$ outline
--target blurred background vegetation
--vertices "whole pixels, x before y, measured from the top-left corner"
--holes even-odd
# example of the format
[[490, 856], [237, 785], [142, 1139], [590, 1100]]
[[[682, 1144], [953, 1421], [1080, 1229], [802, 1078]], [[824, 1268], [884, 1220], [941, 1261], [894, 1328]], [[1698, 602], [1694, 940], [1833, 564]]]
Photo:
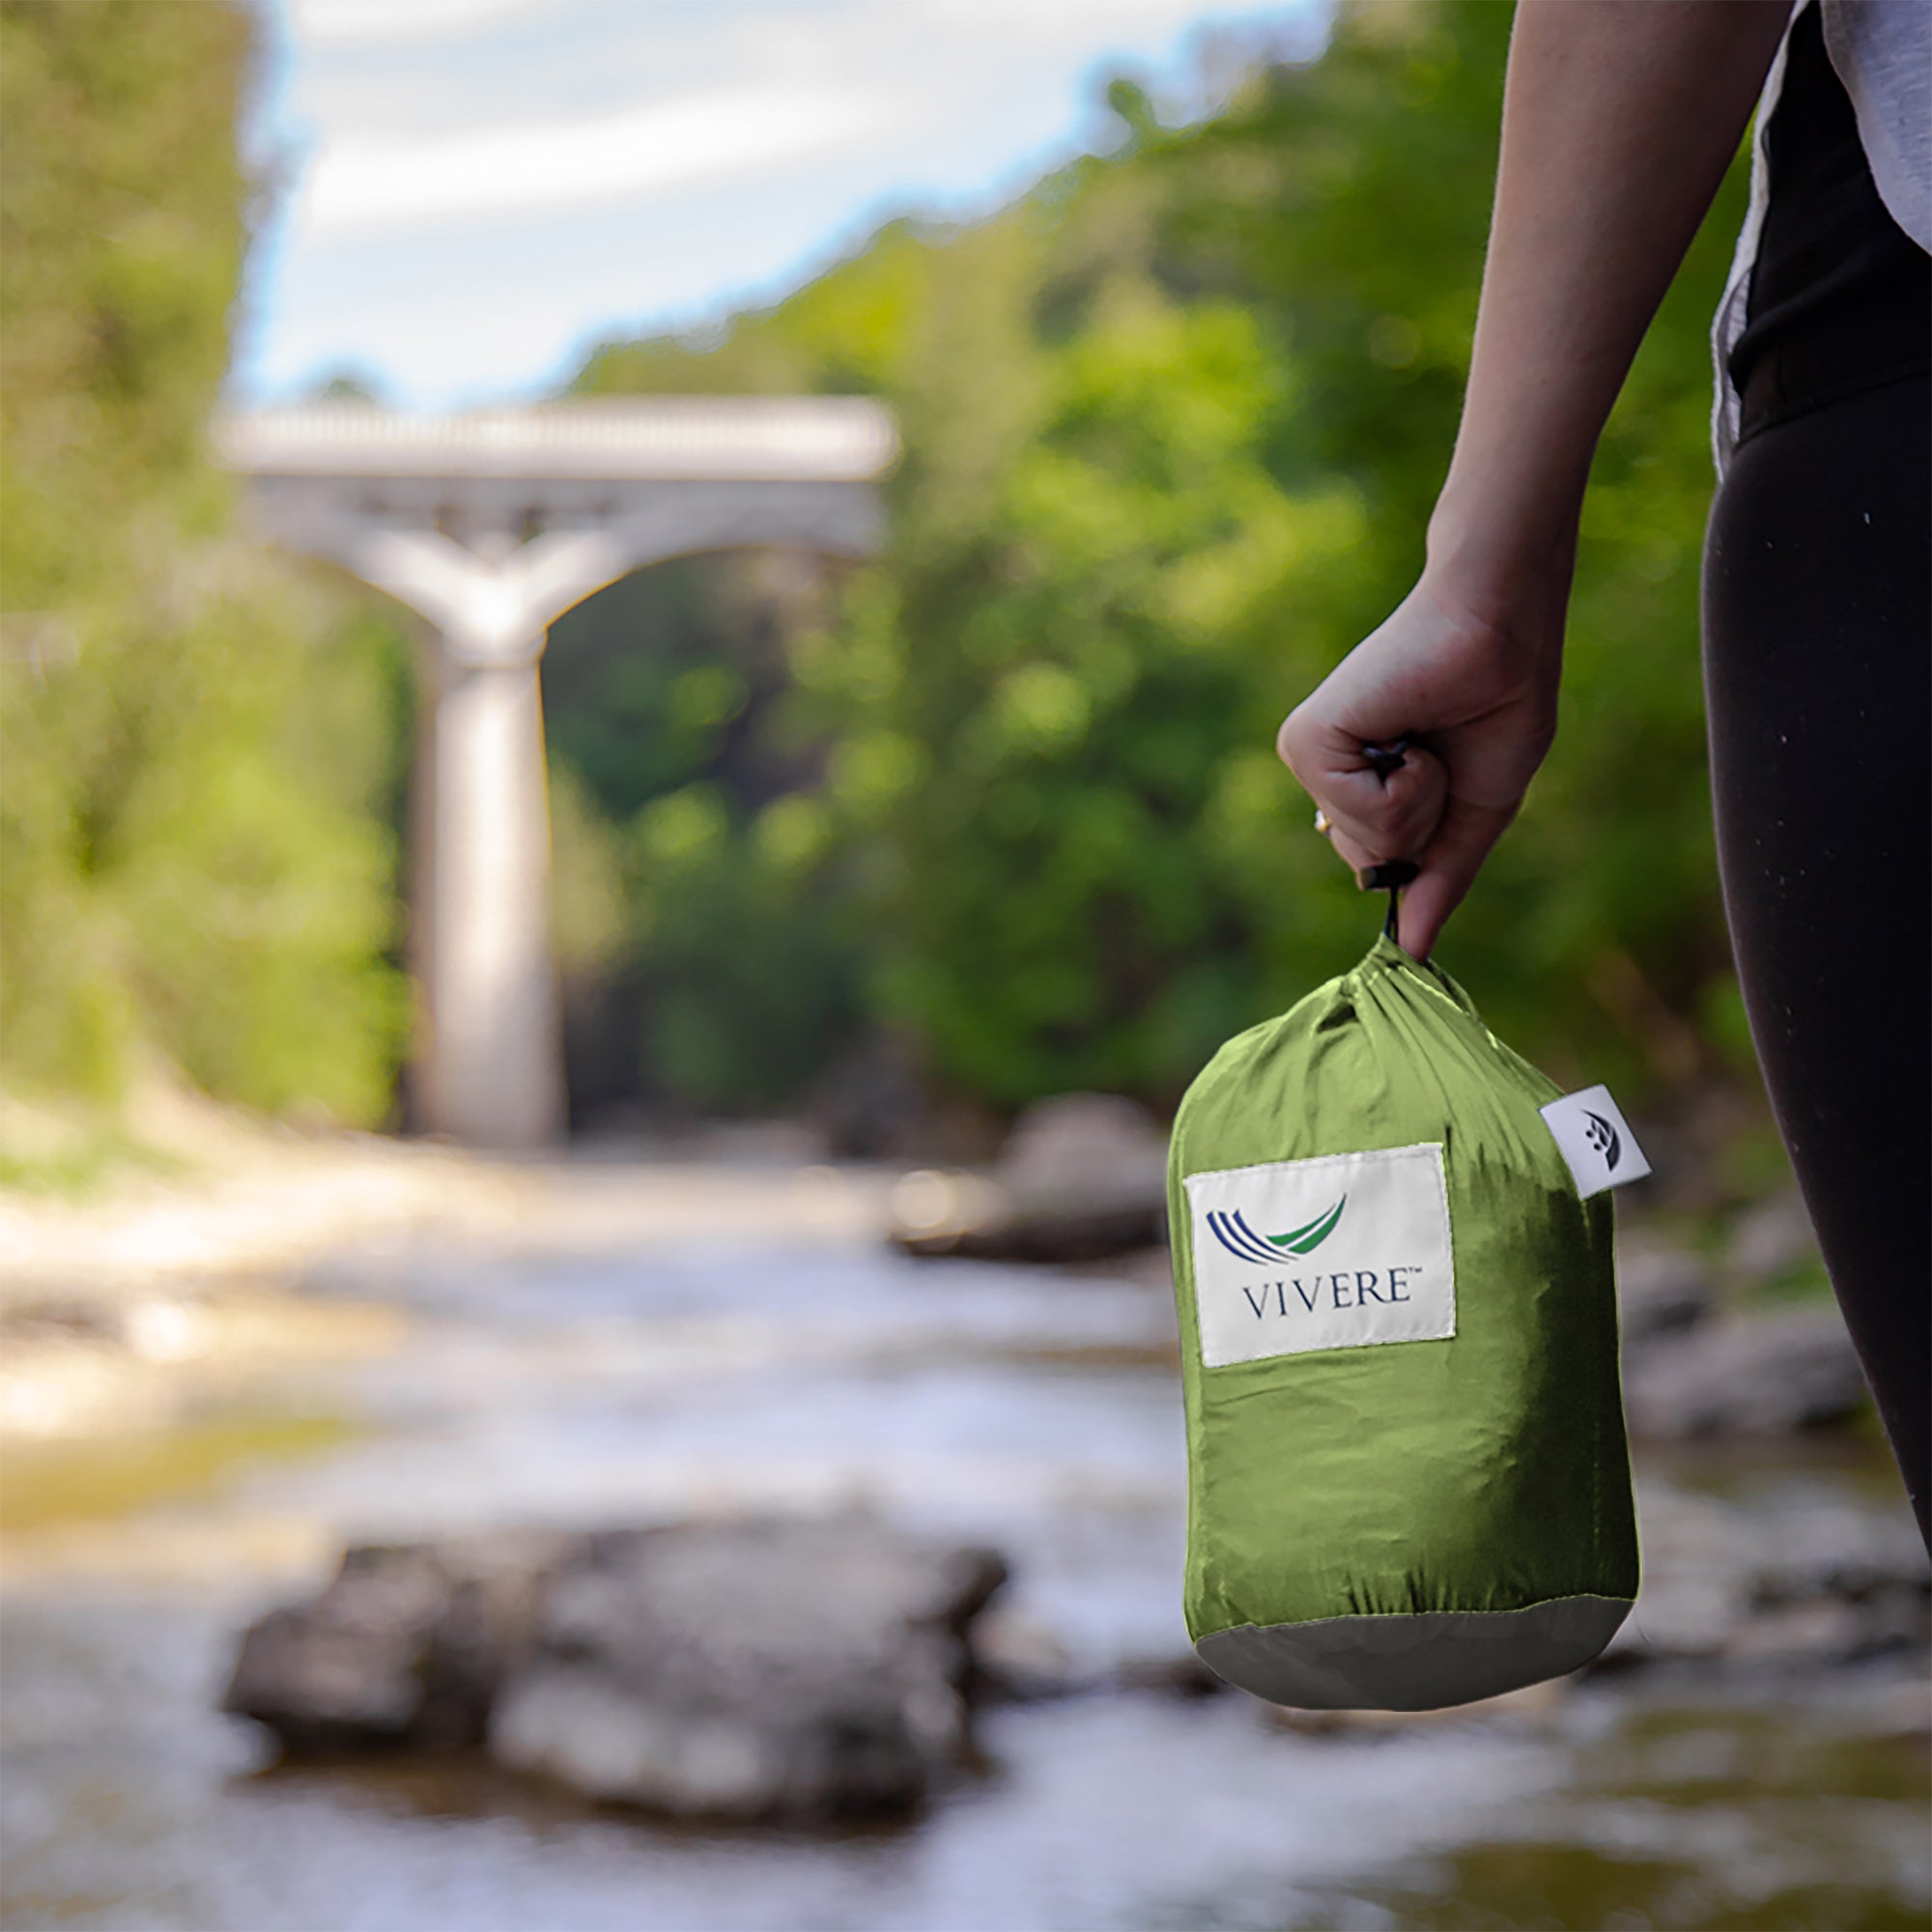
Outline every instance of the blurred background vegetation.
[[[867, 392], [896, 411], [904, 441], [885, 553], [861, 568], [776, 554], [679, 560], [613, 585], [558, 625], [545, 665], [572, 1083], [580, 1117], [625, 1105], [712, 1114], [817, 1107], [860, 1147], [905, 1092], [996, 1117], [1049, 1092], [1101, 1088], [1169, 1106], [1214, 1045], [1353, 962], [1380, 922], [1308, 826], [1308, 805], [1271, 753], [1276, 722], [1407, 588], [1451, 440], [1475, 311], [1510, 12], [1480, 0], [1344, 8], [1319, 60], [1248, 66], [1210, 117], [1170, 127], [1131, 82], [1111, 87], [1112, 144], [970, 225], [900, 220], [791, 298], [688, 338], [610, 342], [586, 358], [571, 394]], [[221, 1097], [360, 1123], [388, 1119], [410, 1014], [398, 962], [400, 826], [412, 672], [404, 622], [366, 592], [256, 547], [206, 454], [250, 226], [274, 184], [247, 180], [234, 139], [255, 59], [244, 10], [10, 0], [0, 10], [0, 287], [6, 345], [0, 581], [5, 618], [0, 1016], [10, 1082], [109, 1098], [156, 1058]], [[1499, 1031], [1563, 1080], [1608, 1078], [1639, 1102], [1745, 1078], [1749, 1057], [1727, 958], [1709, 830], [1696, 647], [1697, 560], [1709, 488], [1707, 328], [1742, 208], [1731, 180], [1658, 320], [1603, 447], [1586, 519], [1557, 752], [1439, 952]]]
[[396, 964], [394, 804], [407, 694], [399, 632], [366, 603], [248, 542], [204, 441], [225, 371], [240, 270], [258, 192], [238, 164], [236, 128], [254, 56], [249, 15], [227, 6], [65, 5], [49, 0], [0, 9], [0, 313], [5, 374], [0, 408], [0, 1020], [9, 1082], [110, 1101], [156, 1057], [217, 1095], [267, 1108], [371, 1122], [387, 1112], [408, 1008]]

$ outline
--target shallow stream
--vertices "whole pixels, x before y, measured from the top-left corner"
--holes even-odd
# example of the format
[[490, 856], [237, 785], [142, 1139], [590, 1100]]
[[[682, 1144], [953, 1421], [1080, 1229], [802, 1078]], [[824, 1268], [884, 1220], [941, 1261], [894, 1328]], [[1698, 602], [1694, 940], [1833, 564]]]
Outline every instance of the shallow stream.
[[[469, 1764], [278, 1770], [258, 1731], [214, 1714], [236, 1631], [263, 1606], [307, 1588], [344, 1539], [388, 1539], [511, 1521], [622, 1522], [721, 1508], [849, 1506], [999, 1546], [1016, 1573], [1002, 1612], [1027, 1642], [1096, 1670], [1179, 1657], [1182, 1449], [1168, 1297], [1156, 1282], [899, 1259], [850, 1233], [782, 1236], [754, 1224], [671, 1233], [601, 1253], [454, 1254], [397, 1247], [346, 1257], [301, 1285], [310, 1297], [400, 1303], [410, 1317], [401, 1346], [375, 1361], [267, 1372], [175, 1435], [94, 1446], [86, 1483], [22, 1463], [0, 1609], [0, 1830], [7, 1926], [212, 1932], [1099, 1932], [1099, 1928], [1923, 1926], [1932, 1895], [1923, 1660], [1710, 1682], [1640, 1671], [1479, 1715], [1326, 1730], [1289, 1727], [1244, 1697], [1113, 1690], [985, 1712], [979, 1767], [909, 1825], [837, 1837], [678, 1830], [586, 1807]], [[1786, 1455], [1667, 1476], [1730, 1514], [1897, 1511], [1890, 1489], [1857, 1459]]]

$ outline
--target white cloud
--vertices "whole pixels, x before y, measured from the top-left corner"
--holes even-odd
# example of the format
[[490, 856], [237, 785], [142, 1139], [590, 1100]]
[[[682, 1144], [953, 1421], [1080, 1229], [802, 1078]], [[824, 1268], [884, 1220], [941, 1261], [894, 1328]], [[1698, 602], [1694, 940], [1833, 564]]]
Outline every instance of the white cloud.
[[693, 182], [751, 171], [826, 152], [874, 133], [886, 117], [884, 100], [835, 88], [791, 84], [753, 84], [661, 101], [583, 120], [472, 130], [415, 140], [369, 137], [324, 146], [304, 186], [298, 219], [316, 238], [453, 218], [581, 206], [600, 201], [639, 200]]
[[451, 38], [485, 30], [517, 15], [536, 13], [548, 0], [288, 0], [293, 26], [303, 41], [315, 44], [355, 44]]
[[1276, 38], [1291, 19], [1316, 32], [1331, 0], [268, 0], [292, 12], [265, 131], [275, 153], [307, 156], [302, 188], [267, 228], [254, 257], [236, 383], [242, 394], [286, 393], [345, 363], [370, 372], [400, 401], [428, 406], [553, 384], [588, 338], [680, 325], [791, 286], [885, 216], [909, 210], [979, 211], [1095, 137], [1098, 76], [1134, 65], [1185, 112], [1200, 99], [1190, 34], [1218, 24]]

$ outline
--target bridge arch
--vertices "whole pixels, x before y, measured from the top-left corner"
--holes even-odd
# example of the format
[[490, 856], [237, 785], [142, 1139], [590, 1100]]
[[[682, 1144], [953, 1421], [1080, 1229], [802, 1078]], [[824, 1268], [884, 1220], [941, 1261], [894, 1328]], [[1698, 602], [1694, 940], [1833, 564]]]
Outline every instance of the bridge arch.
[[781, 546], [864, 556], [879, 546], [884, 523], [876, 484], [898, 451], [893, 421], [881, 406], [861, 398], [650, 398], [426, 416], [360, 405], [328, 405], [234, 415], [217, 432], [223, 461], [245, 479], [258, 523], [275, 542], [335, 562], [428, 620], [420, 735], [412, 783], [410, 962], [423, 1007], [411, 1085], [416, 1124], [476, 1145], [537, 1147], [560, 1134], [565, 1115], [560, 1033], [549, 927], [549, 826], [539, 666], [552, 622], [582, 599], [642, 566], [700, 551]]

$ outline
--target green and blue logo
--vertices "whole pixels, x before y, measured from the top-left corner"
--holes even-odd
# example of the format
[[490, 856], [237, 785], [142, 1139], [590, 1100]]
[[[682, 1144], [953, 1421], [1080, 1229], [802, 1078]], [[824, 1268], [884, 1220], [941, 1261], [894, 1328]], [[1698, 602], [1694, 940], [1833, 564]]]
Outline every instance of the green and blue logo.
[[1280, 1235], [1262, 1236], [1252, 1229], [1240, 1211], [1209, 1211], [1207, 1216], [1208, 1227], [1222, 1245], [1241, 1260], [1273, 1264], [1285, 1254], [1307, 1255], [1321, 1244], [1339, 1224], [1348, 1199], [1346, 1191], [1331, 1208], [1297, 1229]]

